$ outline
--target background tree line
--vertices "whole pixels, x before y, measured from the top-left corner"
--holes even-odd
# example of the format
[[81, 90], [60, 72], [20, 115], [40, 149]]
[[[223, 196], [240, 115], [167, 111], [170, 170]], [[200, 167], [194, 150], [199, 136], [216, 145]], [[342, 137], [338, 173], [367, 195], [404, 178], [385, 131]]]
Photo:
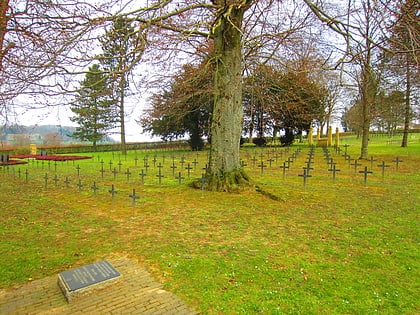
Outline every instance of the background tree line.
[[[185, 120], [179, 112], [180, 106], [172, 105], [169, 99], [174, 98], [190, 108], [189, 113], [203, 118], [208, 126], [194, 131], [193, 125], [185, 128], [193, 138], [207, 134], [212, 137], [207, 178], [209, 189], [226, 190], [247, 183], [247, 177], [240, 167], [239, 146], [244, 124], [246, 131], [262, 135], [268, 131], [275, 135], [280, 129], [295, 133], [311, 124], [328, 125], [337, 103], [335, 97], [343, 86], [352, 97], [340, 100], [348, 110], [360, 108], [359, 122], [361, 133], [361, 158], [367, 158], [369, 131], [379, 111], [379, 100], [404, 92], [404, 135], [402, 146], [407, 145], [406, 137], [416, 101], [416, 92], [419, 81], [419, 2], [414, 0], [315, 1], [299, 0], [267, 1], [263, 0], [227, 1], [149, 1], [145, 6], [133, 0], [117, 2], [104, 0], [94, 4], [78, 1], [37, 1], [5, 0], [0, 4], [0, 76], [2, 116], [7, 121], [17, 95], [27, 94], [43, 106], [64, 105], [81, 99], [81, 91], [87, 87], [80, 77], [92, 71], [93, 64], [99, 64], [110, 87], [109, 97], [115, 108], [114, 121], [120, 128], [122, 150], [124, 154], [125, 133], [126, 99], [133, 93], [141, 91], [144, 82], [136, 72], [137, 65], [153, 67], [155, 75], [148, 77], [145, 86], [157, 91], [156, 86], [164, 87], [160, 102], [154, 96], [152, 104], [161, 103], [176, 113], [166, 113], [168, 119]], [[210, 74], [200, 73], [197, 78], [211, 77], [210, 87], [192, 95], [183, 95], [173, 88], [180, 84], [172, 79], [176, 74], [187, 77], [201, 62]], [[212, 47], [208, 59], [202, 58], [201, 47]], [[211, 104], [210, 120], [205, 119], [206, 103]], [[269, 80], [263, 85], [253, 85], [263, 79]], [[191, 80], [191, 88], [202, 82]], [[336, 73], [338, 84], [334, 84], [335, 79], [329, 73]], [[270, 76], [278, 71], [279, 76]], [[77, 87], [75, 81], [82, 82]]]

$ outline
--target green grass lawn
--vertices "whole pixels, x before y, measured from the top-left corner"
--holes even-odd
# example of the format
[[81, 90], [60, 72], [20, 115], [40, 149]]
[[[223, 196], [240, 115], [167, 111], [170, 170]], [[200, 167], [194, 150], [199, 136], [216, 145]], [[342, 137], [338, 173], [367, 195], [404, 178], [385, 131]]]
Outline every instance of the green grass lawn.
[[[26, 165], [0, 169], [1, 208], [0, 227], [0, 288], [8, 288], [105, 258], [124, 256], [135, 258], [171, 291], [204, 314], [414, 314], [420, 312], [418, 300], [419, 284], [419, 182], [420, 140], [413, 135], [407, 149], [385, 138], [371, 137], [369, 152], [375, 161], [359, 161], [356, 171], [351, 163], [360, 154], [359, 139], [343, 138], [341, 145], [348, 144], [349, 162], [331, 148], [329, 153], [340, 170], [334, 182], [321, 148], [315, 150], [310, 178], [304, 188], [301, 174], [310, 150], [303, 144], [296, 144], [287, 151], [283, 148], [247, 148], [242, 151], [245, 168], [260, 192], [250, 188], [236, 194], [216, 193], [191, 189], [188, 184], [201, 176], [207, 158], [206, 152], [168, 151], [131, 152], [125, 157], [115, 153], [96, 153], [91, 160], [53, 163], [32, 162]], [[300, 151], [284, 175], [280, 167], [296, 150]], [[139, 196], [134, 207], [129, 196], [134, 188]], [[365, 185], [362, 171], [366, 165], [371, 171]], [[146, 171], [144, 157], [149, 164], [143, 185], [139, 174]], [[383, 176], [378, 166], [382, 161], [388, 165]], [[157, 176], [159, 163], [163, 166], [161, 184]], [[113, 184], [117, 192], [113, 199], [109, 191]], [[95, 183], [99, 188], [95, 195], [90, 187]], [[397, 156], [402, 160], [397, 169], [394, 161]], [[181, 185], [175, 175], [182, 175]], [[188, 179], [188, 162], [192, 168]]]

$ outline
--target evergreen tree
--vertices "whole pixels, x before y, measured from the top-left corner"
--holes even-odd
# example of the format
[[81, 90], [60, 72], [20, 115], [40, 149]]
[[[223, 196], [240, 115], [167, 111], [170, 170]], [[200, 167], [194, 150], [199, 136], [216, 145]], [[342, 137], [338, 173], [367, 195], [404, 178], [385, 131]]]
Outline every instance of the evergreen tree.
[[133, 63], [139, 54], [138, 47], [140, 42], [144, 43], [144, 38], [139, 38], [129, 20], [122, 18], [117, 18], [113, 23], [112, 28], [106, 32], [104, 39], [102, 41], [102, 46], [103, 54], [99, 57], [109, 75], [112, 85], [113, 92], [117, 101], [116, 105], [118, 121], [120, 125], [121, 145], [122, 154], [126, 154], [125, 125], [125, 98], [129, 87], [128, 76], [131, 72]]
[[72, 122], [76, 122], [79, 126], [73, 134], [73, 137], [78, 139], [92, 142], [95, 149], [97, 142], [102, 140], [106, 134], [108, 130], [114, 127], [115, 121], [112, 109], [114, 102], [111, 96], [111, 91], [108, 86], [107, 78], [105, 74], [100, 68], [98, 64], [94, 64], [87, 72], [85, 78], [82, 82], [77, 96], [71, 110], [76, 115], [70, 118]]

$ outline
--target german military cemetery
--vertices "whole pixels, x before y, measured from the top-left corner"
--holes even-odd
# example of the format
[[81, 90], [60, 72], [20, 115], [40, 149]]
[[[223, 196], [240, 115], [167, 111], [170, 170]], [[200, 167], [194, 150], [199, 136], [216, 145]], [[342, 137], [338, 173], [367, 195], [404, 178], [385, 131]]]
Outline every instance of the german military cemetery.
[[[160, 313], [249, 314], [413, 314], [418, 312], [419, 254], [419, 171], [420, 143], [419, 134], [410, 134], [409, 145], [403, 148], [385, 136], [370, 136], [369, 159], [359, 159], [360, 141], [355, 135], [343, 135], [336, 144], [317, 145], [317, 139], [305, 139], [290, 146], [266, 145], [262, 147], [244, 145], [241, 149], [241, 164], [252, 184], [233, 193], [207, 191], [206, 176], [209, 151], [192, 151], [186, 148], [138, 148], [123, 155], [119, 151], [56, 155], [51, 153], [2, 156], [1, 179], [1, 208], [0, 313], [47, 313], [54, 308], [59, 314], [72, 313], [77, 306], [103, 313], [125, 311], [128, 304], [133, 307], [131, 313], [145, 313], [150, 305], [164, 305], [147, 299], [142, 309], [135, 307], [141, 302], [134, 287], [124, 290], [124, 284], [156, 282], [160, 292], [167, 292], [172, 299], [179, 298], [175, 308], [162, 308]], [[140, 268], [146, 267], [153, 280], [136, 279], [136, 273], [124, 269], [128, 262]], [[49, 290], [44, 279], [53, 279]], [[121, 297], [128, 290], [133, 295]]]

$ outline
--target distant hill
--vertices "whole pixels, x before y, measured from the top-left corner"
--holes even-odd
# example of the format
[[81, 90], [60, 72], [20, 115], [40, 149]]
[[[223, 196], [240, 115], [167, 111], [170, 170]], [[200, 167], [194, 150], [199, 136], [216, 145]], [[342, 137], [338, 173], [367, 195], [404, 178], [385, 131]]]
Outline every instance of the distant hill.
[[[33, 125], [29, 126], [19, 125], [12, 125], [8, 126], [3, 126], [0, 130], [0, 139], [4, 141], [12, 142], [16, 142], [16, 139], [20, 136], [24, 136], [28, 138], [32, 142], [39, 143], [45, 141], [45, 139], [53, 135], [57, 135], [61, 138], [61, 142], [65, 143], [72, 142], [80, 142], [76, 139], [71, 137], [74, 132], [75, 132], [76, 128], [71, 126], [47, 125]], [[113, 138], [107, 137], [104, 142], [114, 142]]]

